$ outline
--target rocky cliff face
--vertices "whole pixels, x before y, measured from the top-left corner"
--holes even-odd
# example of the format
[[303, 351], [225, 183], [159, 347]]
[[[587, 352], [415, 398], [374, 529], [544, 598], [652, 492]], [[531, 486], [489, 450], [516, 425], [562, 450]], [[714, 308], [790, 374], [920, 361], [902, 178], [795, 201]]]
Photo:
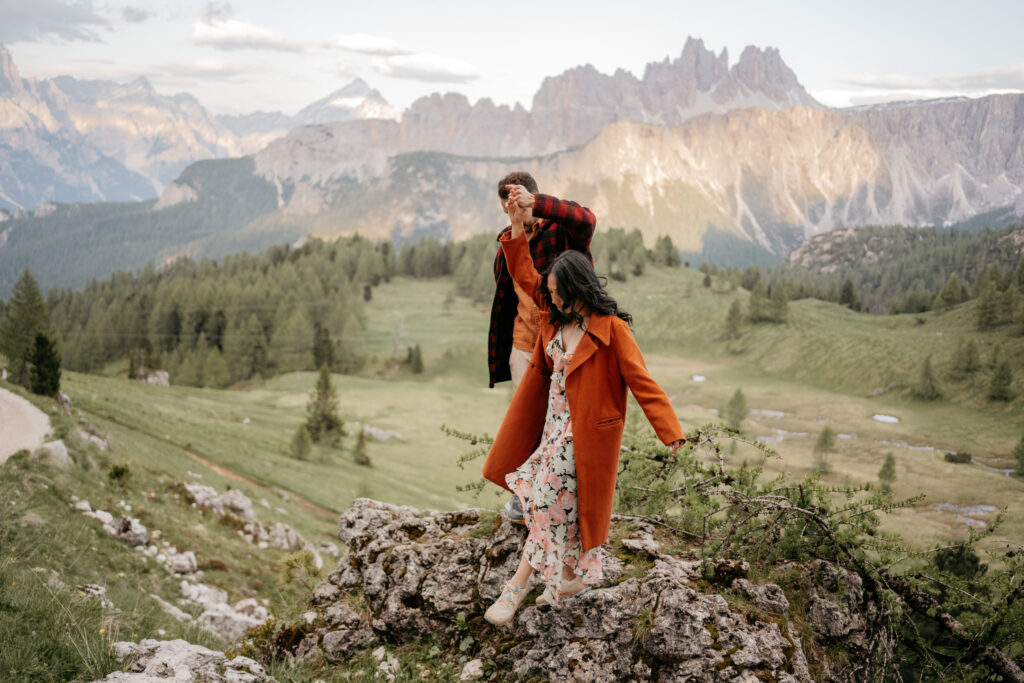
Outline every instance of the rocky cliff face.
[[403, 150], [428, 150], [483, 157], [545, 155], [587, 143], [609, 124], [622, 120], [672, 127], [701, 114], [757, 106], [773, 109], [794, 106], [822, 107], [801, 86], [792, 71], [784, 64], [777, 50], [748, 47], [730, 70], [726, 50], [716, 57], [701, 41], [689, 37], [678, 59], [648, 64], [642, 79], [620, 69], [611, 75], [601, 74], [592, 65], [577, 67], [545, 80], [534, 97], [529, 113], [520, 107], [497, 106], [485, 99], [472, 106], [462, 95], [435, 95], [418, 100], [402, 118]]
[[[668, 234], [685, 251], [701, 251], [702, 237], [709, 224], [782, 255], [812, 236], [848, 226], [872, 224], [943, 225], [996, 210], [1024, 213], [1024, 161], [1022, 154], [1024, 95], [947, 103], [939, 102], [847, 112], [801, 107], [773, 110], [758, 107], [698, 117], [675, 127], [621, 121], [607, 125], [584, 146], [551, 155], [517, 160], [513, 166], [532, 172], [544, 191], [579, 201], [596, 211], [600, 226], [639, 227], [651, 243], [658, 234]], [[449, 226], [447, 236], [461, 239], [481, 230], [498, 228], [502, 220], [494, 200], [493, 183], [512, 167], [507, 161], [406, 153], [405, 123], [371, 129], [350, 124], [297, 131], [257, 155], [259, 172], [283, 188], [295, 186], [291, 200], [282, 192], [281, 205], [296, 213], [340, 212], [339, 231], [386, 237], [398, 224], [405, 235], [427, 214]], [[427, 196], [438, 206], [416, 206], [418, 196]], [[373, 196], [374, 202], [358, 204], [356, 197]], [[446, 121], [438, 120], [433, 129], [440, 131]], [[447, 188], [456, 193], [441, 202]], [[364, 193], [350, 191], [357, 182]], [[446, 122], [457, 127], [458, 118]]]
[[335, 573], [314, 591], [314, 612], [296, 626], [286, 626], [274, 642], [284, 650], [275, 654], [300, 658], [324, 655], [331, 661], [346, 661], [363, 649], [390, 644], [408, 645], [429, 636], [444, 647], [461, 648], [468, 658], [464, 681], [487, 669], [555, 680], [696, 680], [867, 681], [877, 640], [871, 626], [878, 607], [866, 600], [858, 577], [825, 563], [779, 567], [797, 590], [790, 599], [779, 585], [748, 580], [743, 562], [720, 560], [706, 562], [666, 552], [655, 537], [653, 526], [639, 519], [613, 518], [612, 541], [604, 547], [607, 584], [557, 608], [532, 605], [536, 587], [511, 624], [497, 630], [481, 618], [517, 565], [525, 531], [482, 509], [435, 513], [358, 498], [339, 521], [339, 538], [350, 547]]

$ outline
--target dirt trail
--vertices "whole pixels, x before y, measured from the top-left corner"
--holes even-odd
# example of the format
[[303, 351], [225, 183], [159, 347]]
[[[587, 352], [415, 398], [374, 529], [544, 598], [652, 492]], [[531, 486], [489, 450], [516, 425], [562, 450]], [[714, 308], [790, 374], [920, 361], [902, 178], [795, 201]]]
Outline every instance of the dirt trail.
[[[224, 476], [236, 481], [250, 485], [257, 488], [272, 490], [283, 494], [298, 501], [301, 505], [314, 512], [337, 519], [339, 513], [318, 505], [296, 493], [285, 489], [260, 483], [245, 477], [186, 449], [181, 450], [199, 463]], [[166, 441], [158, 436], [116, 419], [110, 416], [97, 414], [84, 409], [79, 409], [97, 418], [109, 421], [136, 432], [167, 445]]]
[[293, 492], [284, 490], [254, 481], [214, 463], [190, 451], [186, 450], [184, 452], [198, 462], [202, 464], [225, 477], [262, 489], [268, 489], [281, 492], [297, 501], [309, 510], [332, 517], [337, 517], [338, 513], [320, 506]]
[[52, 429], [48, 416], [25, 399], [5, 389], [0, 389], [0, 466], [4, 463], [10, 455], [22, 449], [33, 450], [41, 445]]

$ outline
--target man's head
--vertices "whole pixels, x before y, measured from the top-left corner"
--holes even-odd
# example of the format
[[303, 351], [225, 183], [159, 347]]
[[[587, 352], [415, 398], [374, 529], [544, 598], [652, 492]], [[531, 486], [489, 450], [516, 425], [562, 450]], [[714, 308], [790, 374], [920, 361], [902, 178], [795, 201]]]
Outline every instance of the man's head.
[[527, 189], [531, 194], [538, 194], [538, 186], [532, 175], [527, 172], [521, 171], [516, 171], [508, 174], [498, 182], [498, 194], [503, 211], [507, 214], [506, 201], [508, 199], [509, 191], [507, 186], [512, 185], [521, 185]]

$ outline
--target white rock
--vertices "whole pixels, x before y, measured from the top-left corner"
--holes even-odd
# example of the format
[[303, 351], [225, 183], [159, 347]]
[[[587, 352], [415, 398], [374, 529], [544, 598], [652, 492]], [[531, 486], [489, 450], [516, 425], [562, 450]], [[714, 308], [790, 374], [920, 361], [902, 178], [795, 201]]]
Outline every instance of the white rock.
[[482, 660], [478, 658], [467, 662], [463, 668], [460, 677], [460, 681], [471, 681], [479, 679], [483, 677], [484, 673]]
[[227, 604], [227, 595], [226, 591], [201, 583], [193, 584], [184, 579], [180, 584], [180, 590], [184, 598], [205, 608], [211, 608]]
[[151, 385], [165, 387], [169, 387], [169, 374], [167, 371], [160, 370], [149, 373], [145, 376], [143, 381]]
[[198, 569], [196, 557], [192, 551], [185, 551], [185, 552], [172, 556], [168, 561], [167, 565], [169, 570], [173, 573], [180, 574], [192, 574]]
[[81, 511], [86, 512], [90, 512], [92, 511], [90, 503], [86, 500], [82, 500], [74, 504], [75, 509]]
[[187, 613], [170, 603], [164, 600], [156, 594], [151, 594], [151, 596], [159, 605], [164, 611], [175, 619], [182, 622], [187, 622], [192, 620], [192, 617]]
[[66, 446], [62, 440], [48, 442], [43, 444], [37, 452], [42, 451], [46, 451], [49, 457], [55, 465], [62, 467], [69, 466], [73, 464], [67, 450]]
[[82, 515], [98, 520], [103, 524], [105, 528], [112, 525], [113, 521], [113, 517], [110, 513], [103, 510], [96, 510], [89, 512], [83, 512]]

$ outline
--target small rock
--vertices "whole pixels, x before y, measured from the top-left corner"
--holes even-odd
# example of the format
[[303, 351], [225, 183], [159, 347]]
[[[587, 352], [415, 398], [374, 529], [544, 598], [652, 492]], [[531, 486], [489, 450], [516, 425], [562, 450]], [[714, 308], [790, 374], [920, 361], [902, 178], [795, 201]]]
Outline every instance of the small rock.
[[484, 673], [482, 660], [478, 658], [467, 662], [463, 668], [460, 675], [460, 681], [470, 681], [477, 680], [483, 677]]
[[68, 453], [66, 446], [62, 440], [57, 440], [45, 443], [39, 448], [37, 452], [45, 452], [45, 456], [54, 464], [61, 467], [71, 466], [73, 463]]
[[159, 597], [157, 594], [151, 594], [152, 597], [168, 615], [177, 620], [183, 622], [187, 622], [192, 620], [192, 616], [177, 607]]
[[82, 500], [75, 503], [74, 508], [77, 510], [85, 512], [92, 512], [91, 506], [88, 500]]
[[198, 568], [196, 558], [193, 551], [187, 551], [168, 557], [167, 566], [172, 573], [179, 574], [191, 574], [196, 572]]

